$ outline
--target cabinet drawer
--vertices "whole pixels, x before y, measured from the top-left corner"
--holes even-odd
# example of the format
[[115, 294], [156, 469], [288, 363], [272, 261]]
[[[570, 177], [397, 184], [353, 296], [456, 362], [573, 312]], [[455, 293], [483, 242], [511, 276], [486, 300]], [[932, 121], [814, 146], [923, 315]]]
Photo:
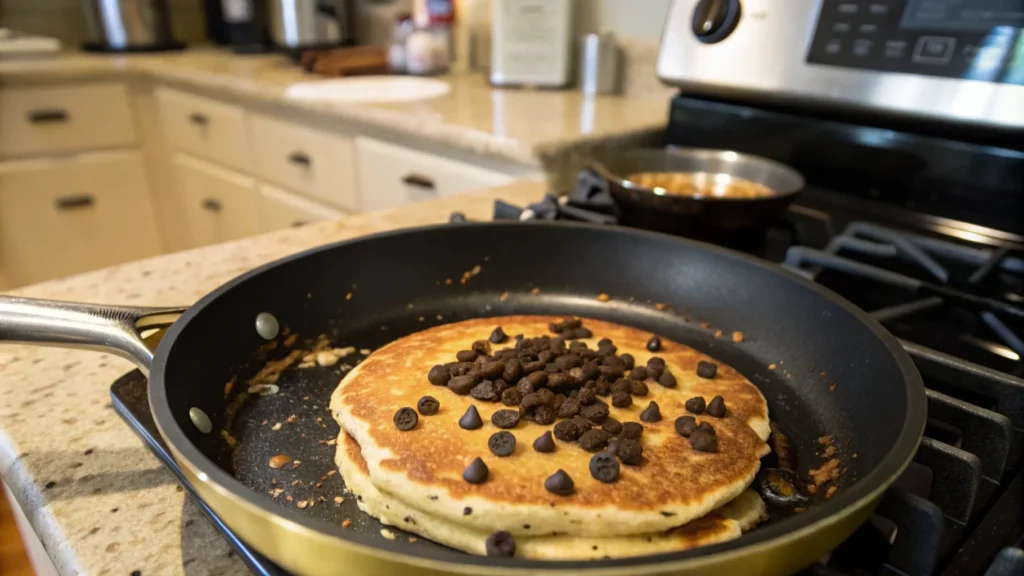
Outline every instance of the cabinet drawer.
[[123, 84], [116, 82], [20, 87], [5, 86], [0, 92], [0, 156], [25, 156], [129, 145], [135, 141], [136, 137], [127, 90]]
[[248, 177], [181, 153], [175, 153], [172, 158], [172, 172], [178, 204], [178, 212], [188, 246], [194, 247], [217, 243], [253, 235], [259, 232], [256, 211], [256, 196], [254, 179]]
[[160, 86], [156, 92], [164, 136], [170, 148], [185, 151], [204, 159], [242, 170], [248, 170], [250, 165], [246, 144], [244, 111], [240, 107]]
[[505, 184], [515, 180], [512, 176], [426, 153], [417, 151], [367, 138], [356, 138], [361, 209], [366, 211], [393, 207], [422, 200]]
[[354, 152], [351, 138], [333, 134], [263, 115], [254, 115], [249, 118], [256, 170], [264, 178], [286, 188], [310, 195], [332, 205], [351, 210], [357, 209], [354, 172]]
[[154, 255], [159, 252], [159, 244], [141, 156], [136, 152], [102, 152], [67, 158], [19, 161], [0, 164], [0, 265], [9, 286], [29, 284]]
[[261, 182], [258, 186], [259, 192], [259, 207], [260, 223], [262, 231], [271, 231], [289, 227], [293, 227], [315, 222], [341, 219], [346, 214], [334, 208], [322, 205], [311, 200]]

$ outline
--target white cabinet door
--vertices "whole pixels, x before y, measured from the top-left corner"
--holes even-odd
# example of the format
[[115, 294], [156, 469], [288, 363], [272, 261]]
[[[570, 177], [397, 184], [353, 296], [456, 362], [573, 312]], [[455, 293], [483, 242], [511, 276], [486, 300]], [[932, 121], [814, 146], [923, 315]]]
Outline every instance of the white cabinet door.
[[190, 248], [217, 243], [253, 235], [259, 232], [257, 217], [255, 182], [249, 177], [181, 153], [172, 155], [172, 173], [180, 218], [179, 225], [184, 227], [183, 234]]
[[243, 109], [238, 106], [161, 86], [155, 91], [160, 112], [162, 132], [169, 149], [185, 151], [205, 160], [210, 160], [235, 169], [248, 170], [250, 165], [246, 141], [245, 114]]
[[95, 153], [69, 157], [0, 163], [0, 265], [7, 287], [29, 284], [158, 254], [160, 249], [141, 156], [133, 151]]
[[360, 197], [360, 208], [365, 211], [394, 207], [413, 202], [506, 184], [516, 179], [510, 175], [360, 136], [356, 141]]
[[265, 183], [260, 183], [258, 187], [259, 191], [259, 203], [260, 223], [262, 231], [270, 231], [290, 227], [296, 227], [315, 222], [340, 219], [344, 217], [345, 213], [337, 209], [325, 206], [308, 199]]

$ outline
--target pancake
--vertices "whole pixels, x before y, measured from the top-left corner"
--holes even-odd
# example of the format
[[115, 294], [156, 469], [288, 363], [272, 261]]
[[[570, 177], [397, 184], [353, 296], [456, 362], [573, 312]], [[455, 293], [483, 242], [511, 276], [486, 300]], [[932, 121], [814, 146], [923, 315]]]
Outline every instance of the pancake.
[[[547, 316], [511, 316], [472, 320], [434, 327], [399, 339], [372, 353], [345, 377], [332, 395], [331, 410], [342, 429], [352, 435], [361, 447], [372, 483], [380, 490], [432, 516], [479, 531], [503, 530], [528, 536], [530, 530], [599, 537], [649, 533], [670, 529], [701, 517], [737, 497], [751, 483], [759, 467], [759, 459], [770, 451], [765, 441], [769, 434], [767, 404], [757, 388], [739, 373], [719, 361], [716, 378], [703, 380], [696, 375], [697, 361], [714, 359], [665, 338], [657, 354], [645, 350], [650, 333], [598, 320], [583, 320], [595, 337], [584, 341], [593, 349], [600, 338], [612, 338], [620, 354], [631, 353], [640, 367], [652, 356], [662, 357], [679, 385], [669, 390], [648, 379], [649, 394], [626, 408], [609, 407], [610, 416], [623, 422], [640, 420], [640, 413], [651, 400], [659, 404], [663, 420], [644, 424], [644, 459], [639, 466], [622, 465], [619, 479], [610, 485], [595, 480], [588, 471], [591, 455], [574, 443], [557, 442], [555, 453], [539, 453], [530, 448], [534, 439], [552, 428], [523, 420], [512, 431], [518, 443], [512, 456], [499, 459], [488, 450], [488, 437], [499, 429], [490, 422], [491, 413], [507, 407], [498, 402], [484, 402], [431, 385], [425, 377], [432, 365], [452, 362], [457, 352], [486, 337], [500, 324], [508, 335], [549, 336], [548, 325], [561, 319]], [[674, 419], [686, 413], [684, 401], [698, 395], [708, 400], [721, 394], [729, 410], [724, 418], [697, 415], [697, 422], [710, 422], [716, 430], [718, 449], [713, 453], [698, 452], [674, 430]], [[400, 432], [391, 419], [400, 407], [415, 407], [419, 398], [429, 394], [440, 400], [440, 411], [435, 416], [421, 416], [414, 430]], [[575, 482], [574, 494], [559, 497], [545, 490], [544, 480], [558, 469], [566, 471]], [[468, 484], [461, 474], [475, 457], [482, 457], [491, 471], [486, 483]], [[485, 423], [481, 429], [469, 431], [459, 428], [458, 420], [471, 404], [476, 405]], [[480, 513], [462, 514], [467, 506]], [[512, 339], [496, 348], [515, 345]]]
[[[516, 536], [516, 556], [524, 558], [558, 560], [581, 560], [635, 556], [680, 551], [735, 539], [766, 517], [766, 506], [755, 491], [747, 489], [733, 501], [703, 517], [676, 528], [649, 535], [638, 535], [603, 538], [558, 535]], [[369, 479], [366, 463], [355, 440], [343, 431], [337, 441], [336, 462], [349, 492], [359, 497], [358, 508], [387, 525], [395, 526], [442, 544], [474, 554], [485, 555], [488, 533], [449, 522], [422, 512], [378, 490]]]

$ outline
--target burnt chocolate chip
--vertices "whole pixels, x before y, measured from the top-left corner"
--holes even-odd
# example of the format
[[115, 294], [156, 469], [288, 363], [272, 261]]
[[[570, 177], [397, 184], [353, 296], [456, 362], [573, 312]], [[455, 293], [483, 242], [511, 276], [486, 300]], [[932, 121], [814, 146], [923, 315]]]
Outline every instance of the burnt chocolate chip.
[[455, 362], [444, 365], [448, 368], [452, 376], [460, 376], [468, 374], [473, 367], [474, 366], [472, 362]]
[[506, 457], [510, 455], [514, 452], [516, 445], [516, 438], [512, 433], [505, 431], [499, 431], [490, 436], [488, 442], [488, 446], [492, 453], [499, 457]]
[[455, 393], [459, 395], [467, 395], [480, 381], [480, 377], [475, 374], [465, 374], [467, 375], [453, 377], [448, 382], [448, 388]]
[[518, 406], [522, 399], [522, 394], [515, 388], [510, 388], [503, 391], [501, 398], [503, 404], [507, 406]]
[[484, 363], [481, 367], [480, 372], [483, 378], [493, 380], [502, 377], [505, 369], [504, 363], [500, 361], [491, 361]]
[[559, 357], [554, 360], [555, 365], [561, 370], [566, 371], [579, 366], [582, 366], [583, 360], [576, 354], [570, 353]]
[[577, 399], [582, 406], [593, 404], [596, 399], [596, 395], [593, 389], [584, 388], [580, 390], [577, 396]]
[[642, 446], [638, 440], [628, 439], [622, 439], [618, 444], [616, 452], [617, 457], [625, 464], [632, 465], [638, 465], [642, 463], [643, 455], [643, 450]]
[[601, 375], [600, 368], [596, 361], [591, 360], [584, 363], [582, 367], [582, 374], [580, 378], [581, 383], [597, 378]]
[[622, 429], [622, 424], [617, 420], [613, 418], [608, 418], [602, 426], [602, 429], [610, 435], [617, 435], [621, 433]]
[[532, 412], [538, 407], [544, 405], [544, 401], [538, 393], [535, 392], [524, 395], [520, 405], [523, 410], [527, 412]]
[[484, 401], [494, 401], [498, 399], [498, 395], [495, 388], [494, 383], [490, 380], [485, 380], [474, 386], [470, 391], [470, 396], [476, 399]]
[[681, 416], [675, 420], [674, 426], [677, 432], [684, 437], [690, 437], [697, 429], [697, 424], [695, 418], [692, 416]]
[[438, 413], [440, 405], [438, 400], [431, 396], [424, 396], [418, 400], [417, 408], [420, 413], [425, 416], [430, 416], [435, 415]]
[[[613, 365], [600, 365], [598, 371], [598, 375], [610, 380], [615, 380], [620, 378], [624, 372], [624, 368], [620, 365], [617, 366]], [[589, 378], [587, 380], [597, 378]]]
[[551, 425], [555, 420], [555, 412], [553, 408], [545, 405], [536, 408], [533, 414], [533, 418], [536, 423], [542, 425]]
[[694, 414], [702, 414], [706, 407], [705, 399], [699, 396], [692, 398], [688, 399], [685, 403], [686, 410]]
[[554, 405], [555, 393], [549, 389], [545, 388], [541, 388], [536, 391], [536, 394], [540, 397], [544, 404], [550, 407]]
[[648, 373], [645, 367], [638, 366], [633, 368], [630, 372], [630, 378], [637, 381], [643, 381], [648, 377]]
[[467, 466], [463, 473], [463, 477], [466, 482], [473, 484], [481, 484], [487, 479], [489, 472], [488, 467], [481, 458], [477, 457]]
[[498, 379], [493, 381], [494, 389], [496, 394], [499, 399], [504, 391], [511, 387], [504, 379]]
[[492, 424], [500, 428], [507, 429], [513, 428], [520, 422], [520, 414], [518, 410], [512, 409], [503, 409], [497, 411], [492, 414], [491, 419]]
[[533, 383], [526, 378], [522, 378], [517, 382], [516, 388], [520, 394], [520, 395], [525, 397], [528, 394], [532, 394], [536, 389]]
[[535, 451], [543, 453], [550, 453], [555, 451], [555, 445], [551, 431], [546, 431], [534, 441], [532, 445]]
[[610, 392], [611, 384], [603, 379], [597, 381], [594, 391], [597, 396], [607, 396]]
[[497, 326], [492, 332], [489, 337], [489, 342], [496, 344], [505, 342], [508, 338], [501, 326]]
[[563, 420], [556, 424], [553, 429], [555, 438], [565, 442], [571, 442], [577, 440], [583, 432], [572, 420]]
[[641, 423], [633, 422], [626, 422], [622, 424], [621, 438], [635, 440], [640, 438], [643, 434], [644, 428]]
[[632, 385], [631, 392], [634, 396], [643, 397], [647, 396], [649, 392], [649, 389], [645, 382], [637, 381], [632, 381]]
[[651, 352], [656, 352], [660, 350], [662, 345], [661, 339], [655, 335], [650, 338], [646, 344], [646, 349]]
[[640, 413], [640, 419], [645, 422], [652, 423], [660, 421], [662, 418], [658, 404], [652, 400], [647, 407]]
[[505, 366], [502, 378], [507, 382], [517, 382], [523, 375], [522, 366], [518, 359], [513, 358], [505, 360]]
[[472, 362], [476, 360], [478, 356], [477, 352], [473, 350], [463, 350], [456, 353], [456, 359], [460, 362]]
[[[576, 381], [573, 377], [565, 373], [553, 373], [548, 376], [547, 383], [548, 387], [553, 390], [562, 391], [575, 387]], [[575, 368], [572, 370], [580, 370], [579, 368]]]
[[581, 433], [594, 427], [594, 423], [579, 414], [570, 419], [581, 431]]
[[397, 429], [401, 431], [407, 431], [413, 429], [416, 425], [418, 421], [418, 415], [414, 409], [407, 407], [402, 407], [393, 415], [393, 421]]
[[665, 371], [658, 379], [659, 384], [666, 388], [675, 388], [677, 384], [677, 380], [671, 372]]
[[568, 496], [572, 494], [574, 490], [574, 484], [572, 478], [563, 470], [559, 469], [545, 480], [544, 486], [547, 491], [560, 496]]
[[589, 469], [593, 478], [603, 483], [613, 483], [618, 479], [620, 471], [619, 464], [614, 455], [607, 452], [601, 452], [592, 457], [589, 464]]
[[697, 367], [696, 372], [699, 377], [706, 379], [712, 379], [716, 377], [718, 365], [714, 363], [705, 361], [699, 361]]
[[470, 405], [458, 422], [460, 427], [466, 430], [475, 430], [480, 428], [483, 426], [483, 422], [475, 405]]
[[708, 422], [703, 422], [697, 426], [697, 430], [703, 431], [712, 435], [716, 435], [716, 432], [712, 425]]
[[544, 370], [546, 366], [546, 362], [538, 360], [534, 361], [526, 362], [522, 364], [523, 371], [528, 374], [536, 373], [536, 372]]
[[485, 542], [485, 547], [487, 556], [492, 557], [514, 557], [516, 548], [514, 540], [511, 534], [506, 531], [497, 531], [488, 536]]
[[712, 453], [717, 451], [717, 439], [716, 435], [712, 434], [698, 428], [689, 438], [690, 442], [693, 449], [700, 452]]
[[706, 410], [709, 415], [717, 418], [721, 418], [725, 416], [727, 411], [723, 396], [717, 395], [708, 404]]
[[445, 365], [435, 365], [429, 370], [427, 378], [432, 385], [438, 386], [442, 386], [446, 385], [453, 375]]
[[537, 371], [539, 372], [534, 372], [526, 376], [525, 379], [533, 385], [535, 389], [541, 388], [548, 382], [549, 376], [547, 372], [543, 371]]
[[617, 452], [619, 443], [620, 441], [618, 437], [614, 437], [609, 440], [608, 446], [605, 451], [605, 452], [614, 456]]
[[580, 415], [597, 425], [600, 425], [604, 423], [608, 417], [609, 413], [607, 405], [595, 402], [594, 404], [581, 408]]
[[604, 448], [607, 444], [610, 437], [604, 430], [598, 429], [590, 429], [581, 434], [578, 441], [581, 448], [589, 452], [595, 452]]
[[489, 342], [485, 340], [478, 340], [473, 342], [471, 346], [472, 351], [476, 352], [479, 356], [485, 356], [489, 355], [491, 351], [491, 347]]
[[617, 408], [627, 408], [633, 404], [632, 396], [629, 392], [621, 391], [613, 394], [612, 399], [612, 405]]
[[625, 353], [618, 357], [624, 364], [624, 368], [628, 370], [633, 368], [635, 364], [635, 359], [631, 354]]

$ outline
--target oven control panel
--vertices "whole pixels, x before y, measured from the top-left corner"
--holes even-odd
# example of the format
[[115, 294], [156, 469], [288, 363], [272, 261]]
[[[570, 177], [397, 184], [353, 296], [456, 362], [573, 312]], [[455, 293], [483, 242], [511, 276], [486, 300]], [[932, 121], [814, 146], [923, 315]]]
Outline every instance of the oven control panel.
[[810, 63], [1024, 85], [1024, 0], [825, 0], [822, 5], [807, 59]]

